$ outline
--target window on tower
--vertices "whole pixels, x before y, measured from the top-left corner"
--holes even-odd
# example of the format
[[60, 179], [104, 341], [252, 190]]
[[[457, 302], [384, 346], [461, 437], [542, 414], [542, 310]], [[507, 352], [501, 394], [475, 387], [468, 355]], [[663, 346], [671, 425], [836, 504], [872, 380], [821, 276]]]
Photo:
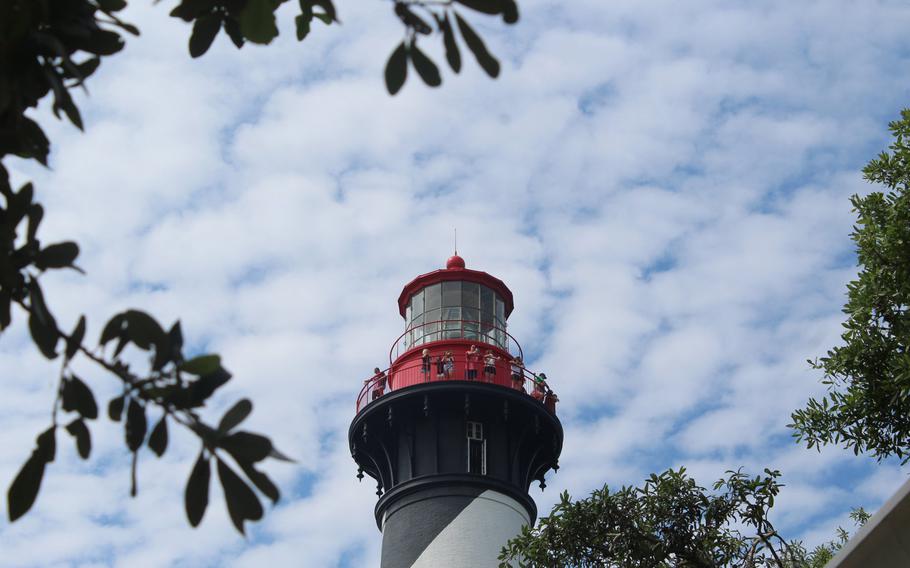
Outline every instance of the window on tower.
[[483, 423], [469, 421], [466, 423], [467, 429], [467, 440], [468, 444], [467, 455], [467, 472], [475, 474], [486, 475], [486, 443], [483, 431]]

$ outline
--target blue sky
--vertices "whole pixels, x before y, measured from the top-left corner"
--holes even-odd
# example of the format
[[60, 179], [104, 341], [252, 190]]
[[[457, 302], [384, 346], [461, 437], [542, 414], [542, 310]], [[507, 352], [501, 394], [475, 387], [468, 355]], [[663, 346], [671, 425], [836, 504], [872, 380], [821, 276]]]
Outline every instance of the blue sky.
[[[248, 426], [267, 433], [300, 463], [268, 465], [287, 497], [243, 540], [231, 528], [218, 489], [200, 529], [189, 529], [182, 508], [182, 489], [196, 451], [192, 437], [176, 435], [165, 459], [142, 454], [139, 497], [131, 499], [121, 430], [103, 420], [92, 426], [95, 453], [87, 464], [63, 443], [32, 513], [12, 526], [0, 519], [0, 549], [11, 566], [376, 566], [381, 538], [373, 522], [374, 485], [357, 483], [345, 436], [361, 380], [386, 354], [403, 327], [395, 302], [404, 283], [441, 266], [451, 252], [453, 226], [468, 266], [502, 277], [516, 296], [509, 331], [525, 345], [530, 367], [546, 372], [558, 394], [567, 440], [559, 473], [532, 494], [544, 512], [564, 488], [578, 497], [603, 484], [639, 484], [650, 472], [683, 465], [706, 487], [729, 469], [779, 468], [786, 484], [774, 512], [781, 532], [812, 544], [831, 537], [854, 505], [873, 510], [906, 479], [906, 469], [829, 447], [819, 453], [794, 445], [785, 426], [792, 410], [823, 389], [807, 362], [838, 342], [845, 285], [854, 274], [849, 195], [870, 191], [859, 169], [888, 143], [887, 125], [907, 102], [909, 7], [899, 1], [667, 1], [527, 0], [517, 27], [472, 18], [504, 65], [500, 79], [489, 81], [467, 54], [461, 75], [444, 72], [442, 89], [427, 89], [413, 75], [398, 97], [386, 96], [381, 71], [402, 30], [387, 4], [339, 5], [342, 27], [317, 27], [303, 45], [292, 39], [293, 2], [282, 7], [282, 36], [270, 47], [235, 50], [223, 36], [201, 61], [186, 54], [187, 26], [167, 16], [169, 6], [138, 3], [126, 13], [144, 32], [99, 71], [79, 100], [87, 126], [84, 135], [43, 111], [37, 114], [54, 143], [50, 170], [12, 161], [16, 181], [34, 180], [47, 208], [42, 239], [78, 239], [87, 275], [48, 275], [46, 292], [62, 326], [86, 312], [94, 338], [108, 316], [127, 307], [143, 307], [167, 322], [180, 317], [189, 342], [221, 353], [236, 378], [213, 400], [210, 418], [244, 395], [257, 402]], [[43, 360], [19, 324], [0, 340], [0, 363], [8, 380], [0, 408], [0, 479], [11, 480], [47, 420], [57, 368]], [[114, 381], [88, 365], [79, 369], [102, 400], [116, 391]], [[442, 63], [436, 39], [425, 50]]]

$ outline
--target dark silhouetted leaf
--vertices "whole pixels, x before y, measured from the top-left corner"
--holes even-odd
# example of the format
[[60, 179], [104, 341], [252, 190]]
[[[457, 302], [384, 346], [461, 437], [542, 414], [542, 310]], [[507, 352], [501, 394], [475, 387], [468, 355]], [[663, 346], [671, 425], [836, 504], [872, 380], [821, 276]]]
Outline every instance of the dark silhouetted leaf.
[[47, 158], [49, 151], [49, 141], [43, 131], [37, 123], [27, 117], [21, 117], [19, 121], [19, 131], [18, 144], [15, 148], [14, 153], [24, 158], [33, 158], [39, 161], [42, 165], [47, 166]]
[[122, 395], [117, 397], [110, 400], [108, 406], [108, 415], [111, 420], [116, 422], [120, 421], [124, 406], [124, 395]]
[[473, 10], [490, 15], [501, 14], [506, 8], [506, 0], [454, 0], [457, 2]]
[[448, 14], [447, 12], [444, 17], [440, 22], [442, 29], [446, 58], [451, 68], [455, 73], [459, 73], [461, 68], [461, 60], [460, 51], [458, 47]]
[[474, 55], [479, 64], [491, 78], [496, 78], [500, 71], [500, 66], [498, 61], [490, 54], [481, 38], [459, 14], [455, 13], [459, 29], [467, 45]]
[[96, 28], [89, 37], [80, 42], [79, 47], [95, 55], [103, 56], [112, 55], [122, 50], [125, 44], [119, 34], [113, 31]]
[[217, 429], [221, 433], [226, 433], [239, 424], [251, 413], [253, 407], [252, 402], [248, 399], [244, 398], [239, 401], [228, 410], [222, 418]]
[[245, 38], [252, 42], [262, 44], [269, 44], [279, 33], [276, 24], [274, 12], [275, 7], [270, 0], [249, 0], [240, 15], [240, 28]]
[[120, 20], [117, 20], [116, 25], [131, 34], [135, 36], [139, 36], [140, 32], [138, 28], [131, 24], [124, 22]]
[[67, 431], [76, 438], [77, 449], [79, 454], [83, 459], [87, 459], [89, 457], [91, 450], [91, 440], [90, 433], [82, 418], [78, 418], [70, 423], [66, 427]]
[[0, 331], [5, 329], [11, 324], [11, 297], [10, 290], [3, 288], [0, 292]]
[[95, 419], [98, 415], [98, 408], [92, 392], [86, 384], [74, 375], [71, 375], [64, 380], [62, 396], [62, 406], [65, 411], [77, 411], [83, 417], [89, 419]]
[[45, 461], [38, 453], [33, 453], [31, 457], [27, 460], [13, 481], [8, 491], [8, 513], [10, 522], [14, 522], [28, 511], [34, 503], [40, 488], [45, 468]]
[[215, 372], [219, 369], [221, 360], [219, 355], [213, 354], [208, 354], [195, 357], [183, 363], [179, 367], [181, 371], [191, 374], [199, 376], [207, 375]]
[[202, 519], [208, 504], [210, 477], [210, 465], [209, 460], [204, 457], [204, 452], [200, 452], [187, 483], [185, 493], [185, 508], [190, 525], [194, 527], [198, 526]]
[[215, 372], [204, 375], [192, 383], [188, 400], [190, 406], [193, 407], [203, 404], [214, 392], [218, 388], [230, 380], [232, 374], [220, 367]]
[[52, 426], [36, 438], [37, 449], [35, 450], [35, 454], [39, 456], [44, 462], [48, 463], [54, 461], [56, 452], [56, 444], [55, 435], [56, 427]]
[[144, 350], [149, 350], [153, 344], [157, 347], [162, 346], [166, 337], [163, 329], [157, 321], [150, 315], [140, 310], [129, 310], [124, 313], [124, 317], [126, 322], [126, 333], [128, 338], [138, 347]]
[[167, 416], [163, 415], [151, 432], [148, 442], [148, 447], [160, 458], [165, 452], [167, 447], [168, 441]]
[[45, 270], [49, 268], [61, 268], [71, 266], [79, 254], [79, 247], [75, 242], [67, 241], [50, 245], [41, 250], [37, 256], [35, 262], [35, 266], [41, 270]]
[[232, 17], [226, 17], [224, 20], [224, 28], [226, 33], [237, 48], [240, 48], [244, 45], [245, 41], [242, 34], [238, 20]]
[[243, 431], [239, 431], [229, 435], [221, 439], [218, 445], [232, 455], [237, 461], [256, 462], [260, 461], [268, 457], [272, 450], [272, 444], [269, 438], [261, 435]]
[[408, 50], [404, 41], [398, 45], [389, 58], [385, 70], [385, 80], [388, 92], [393, 96], [399, 91], [406, 81], [407, 73]]
[[30, 243], [35, 241], [38, 228], [43, 218], [44, 212], [43, 206], [39, 204], [32, 204], [28, 211], [28, 216], [27, 241]]
[[78, 321], [76, 326], [67, 341], [66, 354], [66, 359], [71, 359], [78, 351], [84, 338], [86, 327], [86, 322], [85, 317], [83, 314]]
[[311, 26], [312, 14], [308, 17], [304, 15], [299, 15], [295, 17], [296, 35], [297, 39], [300, 41], [304, 40], [311, 30]]
[[112, 340], [120, 337], [123, 332], [123, 328], [126, 320], [124, 314], [121, 313], [114, 316], [108, 321], [103, 329], [98, 343], [103, 346]]
[[125, 0], [98, 0], [98, 4], [101, 9], [106, 12], [114, 12], [119, 11], [127, 7], [127, 3]]
[[439, 70], [437, 66], [418, 48], [416, 44], [412, 44], [410, 50], [411, 61], [421, 78], [428, 86], [437, 87], [441, 85], [441, 79]]
[[56, 347], [59, 336], [56, 321], [46, 307], [38, 281], [30, 277], [28, 285], [30, 304], [29, 328], [34, 342], [45, 357], [52, 360], [57, 356]]
[[519, 19], [519, 12], [517, 4], [514, 0], [506, 0], [505, 3], [504, 9], [502, 14], [504, 22], [508, 24], [512, 24], [516, 23]]
[[255, 521], [261, 519], [263, 514], [263, 509], [255, 493], [225, 462], [218, 458], [217, 463], [219, 479], [223, 489], [228, 510], [231, 520], [239, 532], [245, 535], [244, 520], [251, 520]]
[[295, 460], [287, 456], [278, 450], [273, 447], [268, 457], [279, 460], [292, 463], [296, 463]]
[[187, 22], [191, 22], [195, 19], [211, 11], [214, 6], [214, 0], [184, 0], [170, 12], [170, 16], [180, 18]]
[[432, 32], [432, 28], [428, 24], [428, 23], [416, 14], [403, 2], [396, 2], [394, 10], [399, 19], [408, 27], [412, 29], [419, 34], [428, 35]]
[[[327, 25], [333, 21], [338, 21], [336, 10], [332, 1], [330, 0], [307, 0], [311, 5], [320, 7], [324, 10], [324, 14], [328, 17], [328, 21], [323, 20]], [[314, 17], [318, 17], [321, 15], [314, 12]]]
[[84, 126], [82, 120], [80, 112], [71, 97], [67, 94], [60, 102], [60, 108], [62, 108], [70, 122], [80, 130], [84, 130]]
[[127, 410], [127, 419], [125, 427], [125, 436], [127, 445], [130, 450], [134, 452], [140, 448], [144, 440], [147, 429], [147, 421], [144, 408], [136, 399], [130, 398]]
[[94, 73], [100, 65], [100, 58], [96, 57], [92, 57], [84, 62], [67, 67], [66, 77], [76, 79], [79, 81], [73, 86], [78, 86], [82, 84], [83, 81]]
[[183, 340], [182, 329], [178, 319], [172, 326], [168, 333], [167, 341], [170, 359], [173, 360], [178, 361], [182, 359]]
[[216, 14], [208, 14], [201, 17], [195, 21], [189, 43], [189, 52], [193, 58], [201, 57], [210, 47], [221, 28], [221, 16]]
[[270, 499], [275, 504], [280, 498], [280, 491], [267, 475], [255, 469], [252, 464], [244, 462], [237, 462], [246, 475], [260, 491]]
[[14, 226], [18, 225], [22, 218], [26, 216], [32, 204], [32, 200], [34, 196], [34, 187], [32, 183], [25, 183], [12, 197], [8, 199], [8, 205], [7, 212], [8, 216], [5, 220], [10, 226]]

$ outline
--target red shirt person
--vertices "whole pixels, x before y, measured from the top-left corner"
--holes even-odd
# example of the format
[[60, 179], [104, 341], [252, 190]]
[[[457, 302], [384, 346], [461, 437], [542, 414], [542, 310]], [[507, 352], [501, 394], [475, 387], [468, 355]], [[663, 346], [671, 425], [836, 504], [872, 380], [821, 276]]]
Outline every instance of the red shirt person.
[[482, 356], [476, 345], [472, 345], [466, 354], [466, 380], [476, 380]]
[[378, 368], [374, 368], [374, 374], [371, 378], [366, 380], [367, 383], [372, 383], [371, 393], [372, 392], [371, 400], [374, 400], [380, 397], [384, 392], [387, 381], [387, 374]]

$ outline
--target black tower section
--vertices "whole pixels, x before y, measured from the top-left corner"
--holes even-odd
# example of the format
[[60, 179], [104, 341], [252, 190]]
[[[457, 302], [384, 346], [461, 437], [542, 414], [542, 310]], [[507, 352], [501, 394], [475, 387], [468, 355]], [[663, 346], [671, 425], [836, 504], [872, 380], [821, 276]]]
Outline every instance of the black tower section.
[[[481, 490], [492, 489], [511, 497], [523, 505], [530, 519], [536, 519], [536, 505], [528, 494], [530, 484], [536, 480], [543, 484], [545, 472], [558, 468], [558, 459], [563, 445], [563, 431], [560, 421], [540, 403], [523, 392], [492, 384], [453, 380], [427, 383], [396, 390], [372, 402], [356, 416], [349, 429], [349, 441], [352, 455], [362, 471], [377, 480], [377, 494], [381, 495], [375, 509], [376, 522], [381, 530], [384, 515], [401, 500], [429, 489], [448, 489], [456, 486]], [[467, 430], [469, 422], [483, 424], [486, 464], [471, 463], [470, 446]]]

